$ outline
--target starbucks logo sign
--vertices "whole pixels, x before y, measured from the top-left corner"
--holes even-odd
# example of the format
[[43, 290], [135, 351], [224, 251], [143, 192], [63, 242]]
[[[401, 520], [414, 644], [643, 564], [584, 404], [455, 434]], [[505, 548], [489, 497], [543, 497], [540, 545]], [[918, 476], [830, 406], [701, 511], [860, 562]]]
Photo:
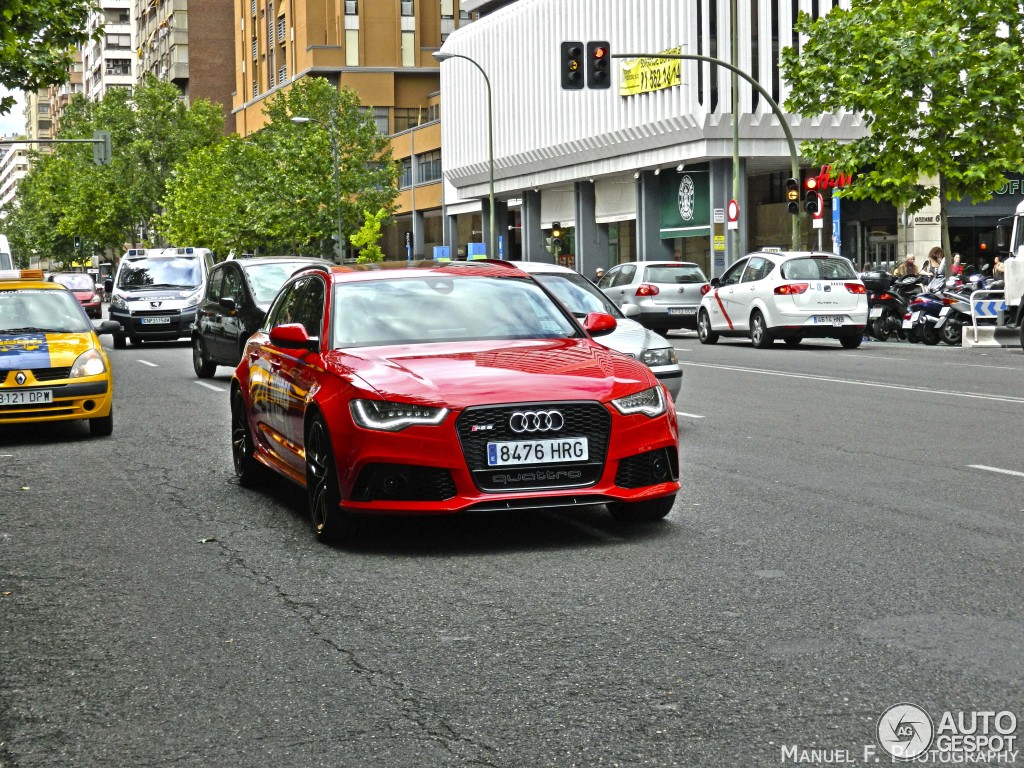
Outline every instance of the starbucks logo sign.
[[677, 197], [677, 201], [679, 213], [683, 221], [689, 221], [693, 220], [694, 214], [694, 203], [695, 191], [693, 179], [688, 174], [683, 176], [680, 182]]

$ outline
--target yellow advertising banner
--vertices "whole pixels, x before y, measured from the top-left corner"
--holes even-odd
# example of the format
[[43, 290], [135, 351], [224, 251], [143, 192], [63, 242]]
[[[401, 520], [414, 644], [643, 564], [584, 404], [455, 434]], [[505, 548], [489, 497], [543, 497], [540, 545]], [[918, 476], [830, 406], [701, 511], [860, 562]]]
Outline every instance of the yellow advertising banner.
[[[619, 96], [636, 95], [681, 85], [681, 74], [680, 59], [637, 58], [624, 62], [621, 66], [622, 77], [620, 81]], [[660, 52], [664, 54], [681, 54], [681, 46]]]

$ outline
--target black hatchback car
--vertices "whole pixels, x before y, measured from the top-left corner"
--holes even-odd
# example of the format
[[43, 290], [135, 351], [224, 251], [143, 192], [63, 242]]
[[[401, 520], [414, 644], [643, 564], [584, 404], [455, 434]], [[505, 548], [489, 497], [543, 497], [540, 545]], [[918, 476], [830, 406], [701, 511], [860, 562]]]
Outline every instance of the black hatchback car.
[[267, 310], [282, 284], [295, 272], [313, 265], [331, 266], [331, 262], [311, 257], [256, 257], [228, 260], [217, 264], [211, 269], [206, 293], [198, 308], [192, 335], [193, 364], [196, 375], [201, 378], [213, 377], [218, 365], [235, 367], [239, 363], [245, 342], [261, 325]]

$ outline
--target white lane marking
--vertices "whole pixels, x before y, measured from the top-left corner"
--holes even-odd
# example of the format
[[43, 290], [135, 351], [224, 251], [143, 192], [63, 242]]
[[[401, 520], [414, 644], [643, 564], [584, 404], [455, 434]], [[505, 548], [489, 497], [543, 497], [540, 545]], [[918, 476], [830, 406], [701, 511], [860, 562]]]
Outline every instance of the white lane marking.
[[681, 412], [677, 411], [677, 416], [689, 418], [700, 419], [705, 418], [705, 416], [701, 415], [694, 414]]
[[849, 379], [842, 379], [826, 376], [779, 371], [715, 364], [688, 362], [679, 362], [683, 365], [741, 372], [785, 377], [858, 386], [896, 390], [907, 392], [985, 400], [1016, 404], [1024, 404], [1024, 398], [1017, 397], [992, 395], [983, 393], [961, 392], [946, 390], [939, 390], [909, 385], [901, 385]]
[[0, 454], [0, 458], [12, 458], [15, 456], [12, 454]]
[[199, 381], [194, 381], [195, 384], [209, 389], [214, 391], [222, 393], [226, 391], [225, 389], [216, 386], [208, 383]]
[[1024, 478], [1024, 472], [1017, 471], [982, 465], [966, 465], [970, 468], [1009, 475]]
[[159, 365], [152, 362], [146, 360], [138, 359], [137, 362], [152, 367], [159, 367]]
[[[898, 361], [906, 361], [906, 358], [894, 357], [887, 357], [880, 357], [872, 358], [872, 360], [891, 361], [889, 360]], [[854, 357], [858, 358], [863, 359], [863, 354], [843, 353], [838, 353], [838, 356]]]
[[[947, 367], [972, 367], [1001, 370], [1021, 371], [1020, 367], [978, 364], [960, 363], [943, 360], [941, 363], [935, 363]], [[890, 361], [888, 360], [901, 361], [908, 361], [908, 358], [892, 357], [876, 357], [871, 360]], [[838, 356], [856, 357], [863, 359], [863, 355], [848, 353], [838, 353]], [[933, 362], [932, 360], [924, 360], [916, 359], [912, 361], [916, 364], [921, 363], [927, 364]]]
[[608, 533], [598, 528], [571, 518], [559, 513], [550, 511], [542, 513], [547, 517], [568, 525], [577, 529], [604, 542], [623, 542], [621, 538]]

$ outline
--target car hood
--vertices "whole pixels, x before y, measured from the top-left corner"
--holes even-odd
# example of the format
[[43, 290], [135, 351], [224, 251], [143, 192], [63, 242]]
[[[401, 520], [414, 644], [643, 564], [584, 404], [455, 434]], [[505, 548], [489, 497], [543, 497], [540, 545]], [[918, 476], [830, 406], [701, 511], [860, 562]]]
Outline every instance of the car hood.
[[612, 333], [600, 336], [595, 339], [601, 345], [639, 359], [646, 349], [662, 348], [670, 345], [661, 336], [629, 318], [617, 318], [617, 327]]
[[339, 375], [357, 377], [384, 398], [407, 398], [459, 408], [488, 403], [586, 399], [604, 401], [655, 386], [657, 381], [646, 366], [603, 348], [589, 339], [559, 339], [555, 340], [512, 340], [408, 345], [339, 350], [327, 355], [328, 368]]
[[0, 334], [0, 370], [4, 371], [56, 367], [70, 367], [81, 353], [94, 346], [91, 333], [84, 333], [56, 334], [52, 333]]

